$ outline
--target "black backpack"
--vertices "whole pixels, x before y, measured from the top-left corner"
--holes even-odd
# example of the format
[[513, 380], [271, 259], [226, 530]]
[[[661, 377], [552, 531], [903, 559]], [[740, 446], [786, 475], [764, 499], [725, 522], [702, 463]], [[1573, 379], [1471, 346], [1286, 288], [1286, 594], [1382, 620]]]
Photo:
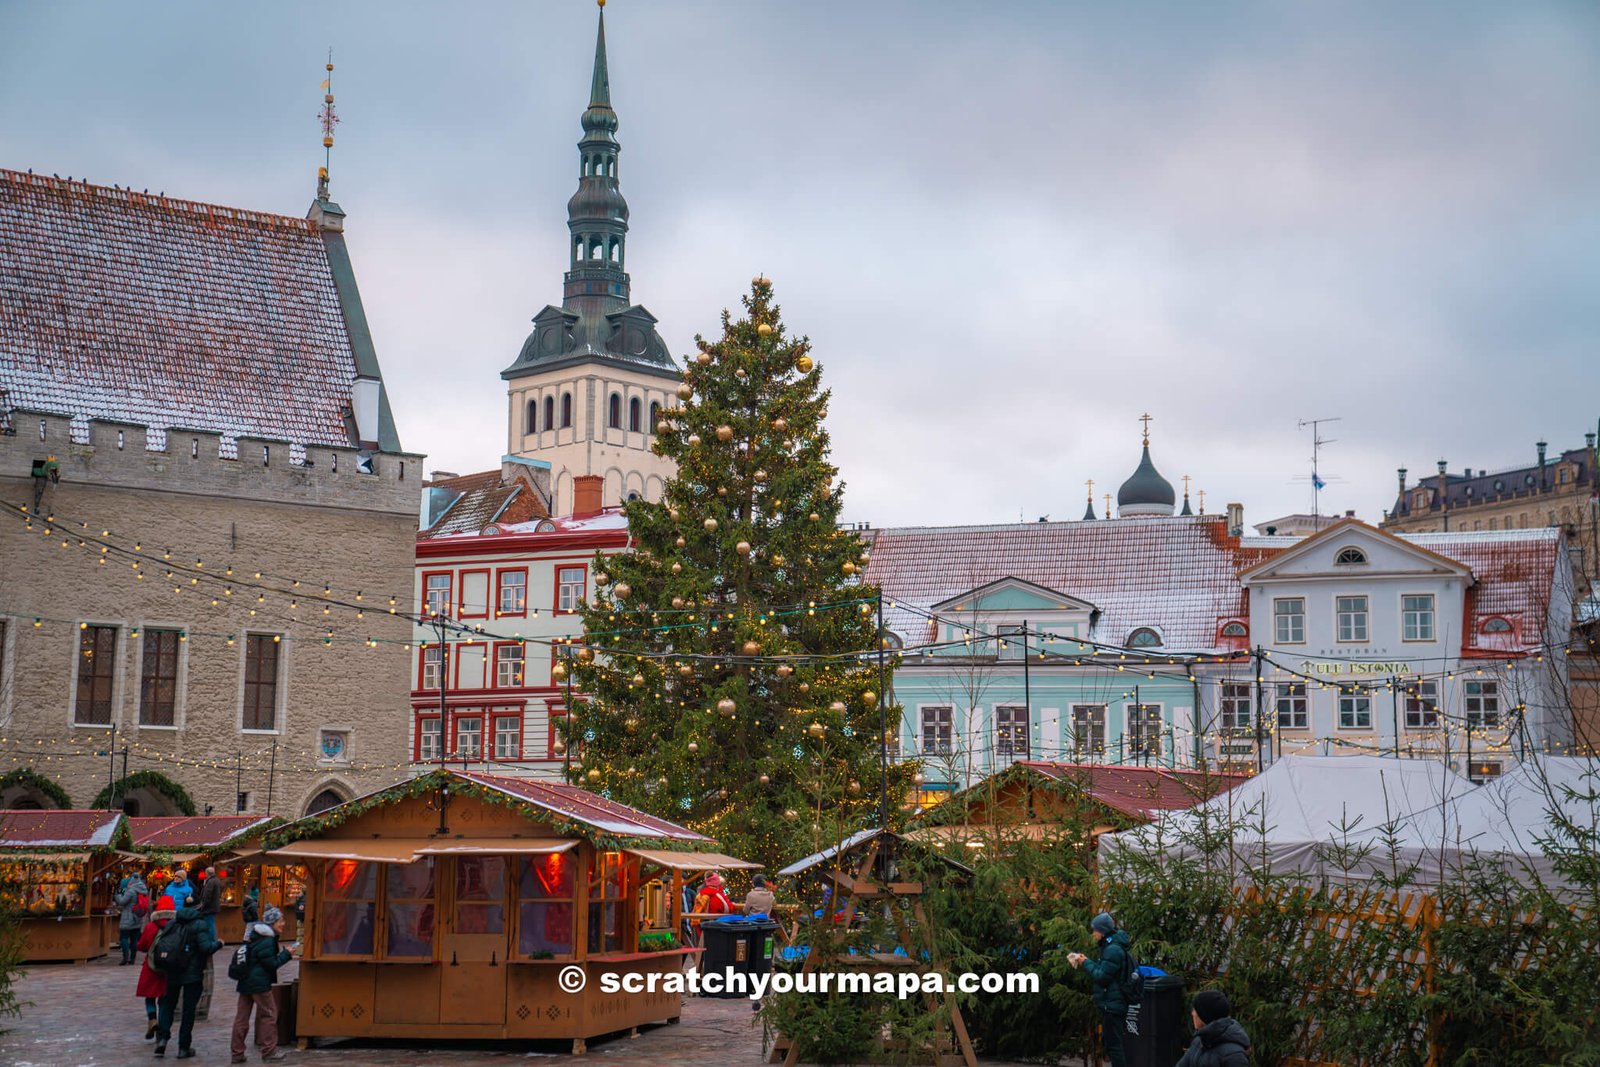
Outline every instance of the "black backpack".
[[243, 981], [248, 975], [248, 965], [249, 943], [242, 943], [237, 947], [227, 970], [227, 977], [237, 982]]
[[191, 923], [174, 920], [157, 936], [151, 947], [149, 954], [150, 961], [154, 969], [170, 976], [181, 977], [188, 969], [192, 959], [198, 952]]
[[1126, 1002], [1131, 1005], [1139, 1003], [1143, 999], [1144, 992], [1145, 976], [1140, 970], [1129, 945], [1124, 947], [1125, 956], [1127, 961], [1127, 968], [1121, 982], [1121, 989]]

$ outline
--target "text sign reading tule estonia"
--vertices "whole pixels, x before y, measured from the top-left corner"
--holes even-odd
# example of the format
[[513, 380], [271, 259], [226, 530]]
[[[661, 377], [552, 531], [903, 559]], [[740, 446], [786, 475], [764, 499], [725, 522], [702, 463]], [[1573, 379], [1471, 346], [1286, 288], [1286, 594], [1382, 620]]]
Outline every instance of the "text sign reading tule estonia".
[[1367, 662], [1314, 661], [1303, 660], [1301, 666], [1301, 672], [1308, 674], [1333, 675], [1338, 674], [1397, 676], [1415, 673], [1411, 665], [1403, 661]]

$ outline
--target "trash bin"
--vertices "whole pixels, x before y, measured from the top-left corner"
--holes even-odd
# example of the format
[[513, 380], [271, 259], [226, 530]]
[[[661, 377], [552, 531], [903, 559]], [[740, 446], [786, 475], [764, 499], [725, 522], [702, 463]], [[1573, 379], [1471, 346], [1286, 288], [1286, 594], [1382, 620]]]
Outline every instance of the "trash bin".
[[[713, 973], [724, 974], [730, 970], [749, 976], [767, 974], [773, 962], [776, 933], [780, 925], [775, 921], [763, 918], [728, 917], [703, 922], [701, 928], [705, 949], [700, 966], [702, 975]], [[725, 989], [720, 992], [705, 995], [727, 998], [747, 996], [747, 992]]]
[[1164, 974], [1146, 975], [1138, 1013], [1129, 1015], [1138, 1030], [1124, 1033], [1124, 1046], [1129, 1067], [1171, 1067], [1181, 1056], [1189, 1041], [1184, 984], [1181, 978]]

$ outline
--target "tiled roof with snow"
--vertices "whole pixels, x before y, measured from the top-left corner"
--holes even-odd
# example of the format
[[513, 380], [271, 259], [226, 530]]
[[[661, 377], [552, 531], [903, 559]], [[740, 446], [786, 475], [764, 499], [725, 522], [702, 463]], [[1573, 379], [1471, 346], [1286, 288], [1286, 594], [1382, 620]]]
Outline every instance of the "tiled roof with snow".
[[215, 206], [0, 169], [0, 394], [12, 409], [168, 428], [182, 428], [330, 446], [352, 445], [345, 416], [358, 368], [322, 234], [310, 220]]
[[[1534, 647], [1544, 640], [1543, 626], [1557, 582], [1557, 568], [1562, 552], [1562, 534], [1556, 527], [1519, 530], [1396, 534], [1403, 540], [1467, 565], [1476, 581], [1470, 592], [1468, 608], [1473, 620], [1471, 645], [1506, 650], [1512, 647]], [[1514, 622], [1516, 638], [1499, 638], [1481, 631], [1481, 622], [1497, 615]]]
[[479, 535], [491, 524], [503, 530], [507, 525], [536, 521], [548, 514], [543, 502], [530, 487], [519, 481], [504, 481], [501, 469], [437, 479], [425, 484], [425, 488], [448, 490], [460, 494], [433, 525], [419, 535], [426, 539], [463, 535]]

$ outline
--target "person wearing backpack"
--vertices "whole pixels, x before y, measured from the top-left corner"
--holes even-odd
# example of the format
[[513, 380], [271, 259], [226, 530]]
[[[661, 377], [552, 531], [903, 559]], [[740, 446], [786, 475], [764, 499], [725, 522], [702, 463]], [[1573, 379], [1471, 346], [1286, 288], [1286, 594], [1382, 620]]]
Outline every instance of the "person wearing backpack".
[[287, 1058], [277, 1049], [276, 1003], [273, 987], [276, 982], [278, 969], [294, 958], [291, 951], [278, 948], [283, 928], [283, 915], [279, 908], [269, 906], [261, 921], [250, 926], [245, 933], [246, 941], [234, 951], [227, 975], [237, 983], [238, 1001], [231, 1036], [231, 1064], [246, 1063], [246, 1042], [253, 1010], [256, 1018], [256, 1038], [261, 1048], [263, 1062], [273, 1062]]
[[1067, 958], [1074, 968], [1082, 967], [1091, 977], [1093, 1002], [1102, 1014], [1103, 1049], [1113, 1067], [1127, 1067], [1123, 1036], [1126, 1029], [1129, 1004], [1128, 994], [1131, 976], [1136, 973], [1131, 952], [1131, 942], [1126, 932], [1118, 928], [1113, 918], [1107, 912], [1101, 912], [1091, 920], [1091, 934], [1099, 946], [1098, 959], [1091, 960], [1081, 953], [1070, 953]]
[[123, 882], [113, 902], [120, 910], [118, 927], [121, 952], [121, 965], [131, 965], [136, 962], [137, 944], [149, 910], [149, 898], [147, 886], [138, 874], [133, 874]]
[[192, 1044], [193, 1028], [209, 958], [223, 946], [211, 934], [197, 907], [179, 907], [174, 918], [152, 944], [150, 956], [167, 978], [167, 991], [159, 1001], [155, 1055], [163, 1056], [171, 1038], [173, 1017], [181, 1008], [177, 1058], [193, 1058], [195, 1054]]
[[1231, 1017], [1231, 1005], [1223, 991], [1208, 988], [1195, 995], [1192, 1004], [1192, 1020], [1196, 1033], [1190, 1045], [1176, 1067], [1249, 1067], [1250, 1039], [1238, 1022]]
[[137, 951], [147, 953], [139, 969], [139, 976], [136, 988], [136, 996], [143, 998], [147, 1017], [146, 1040], [152, 1039], [156, 1034], [158, 1023], [158, 1003], [167, 991], [167, 982], [165, 974], [156, 968], [149, 952], [160, 933], [175, 916], [176, 908], [171, 897], [162, 896], [155, 906], [141, 932]]

